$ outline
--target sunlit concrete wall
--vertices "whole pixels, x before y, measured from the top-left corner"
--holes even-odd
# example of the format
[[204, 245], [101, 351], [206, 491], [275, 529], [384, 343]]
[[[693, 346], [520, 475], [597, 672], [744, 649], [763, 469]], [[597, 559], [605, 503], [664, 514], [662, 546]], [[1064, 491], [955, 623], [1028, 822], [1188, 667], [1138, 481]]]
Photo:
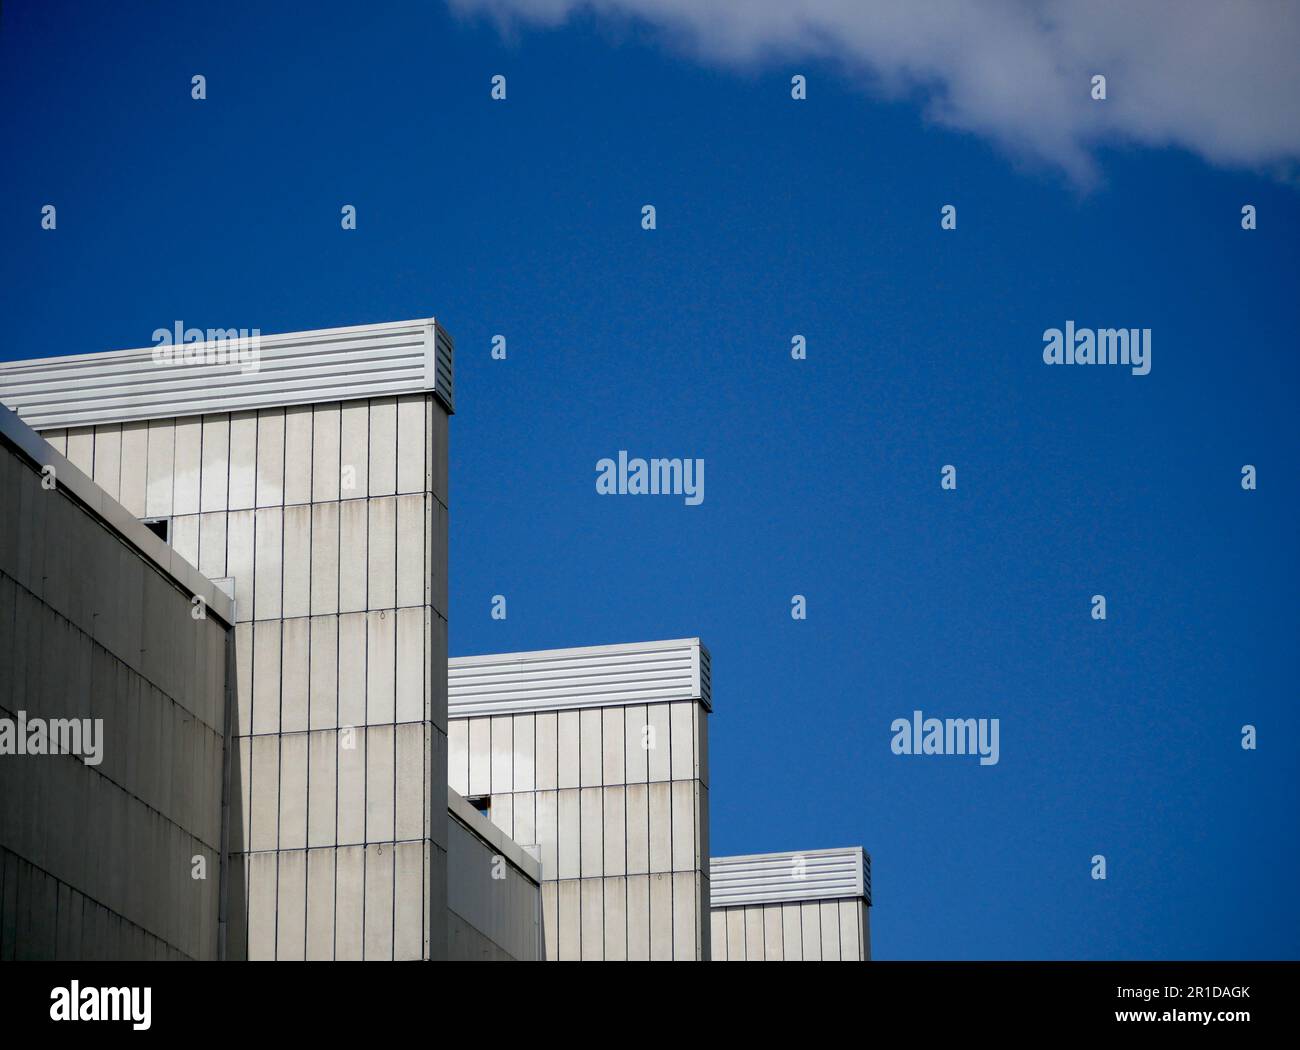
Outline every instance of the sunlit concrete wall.
[[138, 518], [169, 518], [174, 548], [210, 578], [233, 577], [237, 624], [236, 786], [243, 806], [234, 816], [230, 957], [260, 959], [438, 959], [446, 953], [446, 849], [447, 411], [431, 393], [48, 431], [44, 436]]
[[[708, 652], [696, 639], [453, 659], [450, 667], [449, 773], [452, 787], [466, 797], [489, 797], [489, 818], [519, 844], [536, 847], [541, 864], [545, 958], [562, 960], [701, 959], [709, 958], [708, 803]], [[500, 713], [459, 715], [489, 709]]]
[[448, 958], [455, 961], [536, 961], [542, 957], [541, 864], [472, 807], [456, 791], [449, 789], [448, 858]]
[[861, 847], [838, 848], [711, 858], [710, 869], [713, 895], [711, 921], [713, 959], [723, 961], [865, 961], [870, 959], [871, 858]]
[[[229, 603], [120, 507], [103, 500], [101, 491], [6, 410], [0, 409], [0, 693], [0, 719], [103, 719], [102, 762], [88, 765], [77, 755], [0, 755], [0, 959], [217, 959], [219, 952], [219, 898], [227, 670], [233, 639], [217, 608], [230, 618]], [[110, 473], [106, 455], [95, 472], [102, 479]], [[196, 619], [195, 596], [211, 603]], [[48, 466], [53, 487], [42, 486], [42, 471]], [[86, 474], [95, 467], [82, 457]]]

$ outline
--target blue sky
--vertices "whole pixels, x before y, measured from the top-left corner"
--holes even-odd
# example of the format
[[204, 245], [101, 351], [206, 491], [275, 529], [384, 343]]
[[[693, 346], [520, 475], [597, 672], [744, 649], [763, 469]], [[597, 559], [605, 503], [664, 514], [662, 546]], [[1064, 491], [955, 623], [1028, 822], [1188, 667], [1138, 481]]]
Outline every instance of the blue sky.
[[[722, 63], [643, 24], [580, 14], [555, 26], [497, 24], [434, 4], [282, 6], [8, 4], [0, 31], [0, 272], [4, 359], [144, 345], [172, 323], [282, 331], [436, 315], [457, 339], [457, 412], [452, 428], [451, 644], [454, 655], [699, 635], [714, 655], [710, 827], [714, 854], [862, 844], [874, 855], [873, 947], [877, 958], [1295, 958], [1299, 953], [1297, 792], [1295, 480], [1300, 195], [1284, 180], [1178, 147], [1099, 137], [1087, 147], [1093, 173], [971, 127], [941, 126], [914, 91], [882, 97], [831, 54]], [[595, 461], [619, 452], [706, 460], [705, 502], [596, 495]], [[930, 716], [1000, 718], [1001, 761], [892, 755], [890, 722], [918, 708]], [[1152, 372], [1044, 366], [1042, 332], [1065, 324], [1152, 329]], [[809, 76], [808, 101], [789, 99], [794, 72]], [[44, 203], [58, 205], [58, 231], [38, 227]], [[958, 230], [940, 231], [939, 208], [957, 205]], [[1107, 595], [1108, 621], [1089, 618], [1092, 594]], [[1258, 726], [1259, 750], [1240, 748], [1242, 724]], [[807, 595], [808, 620], [791, 620], [791, 595]], [[1242, 204], [1258, 207], [1259, 229], [1240, 229]], [[208, 77], [208, 100], [190, 99], [192, 74]], [[340, 230], [339, 209], [357, 206], [358, 230]], [[958, 467], [957, 491], [940, 490], [942, 465]], [[508, 76], [507, 101], [488, 98], [496, 73]], [[1257, 492], [1238, 484], [1245, 463], [1259, 468]], [[492, 595], [507, 595], [508, 620], [490, 618]], [[793, 334], [808, 338], [808, 360], [790, 359]], [[1095, 853], [1107, 856], [1108, 880], [1089, 878]], [[488, 356], [496, 333], [508, 337], [508, 360]], [[658, 229], [640, 229], [645, 203], [657, 206]]]

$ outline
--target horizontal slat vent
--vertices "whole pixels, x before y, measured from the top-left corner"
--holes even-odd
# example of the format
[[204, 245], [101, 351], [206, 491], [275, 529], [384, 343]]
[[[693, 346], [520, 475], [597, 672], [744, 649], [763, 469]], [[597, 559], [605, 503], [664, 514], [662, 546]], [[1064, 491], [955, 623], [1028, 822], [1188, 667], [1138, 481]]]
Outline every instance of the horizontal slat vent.
[[870, 858], [860, 846], [840, 849], [814, 850], [715, 858], [710, 861], [710, 905], [715, 908], [793, 901], [839, 898], [863, 898], [870, 905]]
[[[410, 394], [432, 389], [451, 408], [452, 342], [433, 319], [259, 336], [256, 342], [256, 370], [241, 364], [239, 354], [253, 349], [251, 340], [186, 344], [180, 350], [206, 358], [199, 363], [160, 363], [154, 359], [154, 347], [0, 363], [0, 402], [14, 410], [30, 426], [38, 430]], [[432, 342], [438, 346], [436, 368], [427, 368], [426, 345]], [[205, 360], [216, 349], [226, 352], [225, 362]]]
[[644, 704], [697, 698], [709, 706], [709, 696], [700, 696], [700, 660], [708, 654], [697, 638], [678, 640], [454, 658], [449, 661], [449, 717], [461, 717], [565, 709]]

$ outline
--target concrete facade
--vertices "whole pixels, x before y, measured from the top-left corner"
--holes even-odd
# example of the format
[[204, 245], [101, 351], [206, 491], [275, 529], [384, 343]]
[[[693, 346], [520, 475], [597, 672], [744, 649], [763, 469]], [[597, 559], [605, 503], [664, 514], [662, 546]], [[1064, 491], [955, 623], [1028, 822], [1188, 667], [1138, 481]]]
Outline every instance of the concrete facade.
[[88, 763], [78, 754], [17, 754], [10, 743], [0, 758], [0, 959], [216, 959], [220, 952], [222, 814], [228, 672], [233, 661], [232, 604], [85, 476], [6, 409], [0, 409], [0, 489], [6, 504], [0, 519], [0, 719], [50, 725], [54, 719], [102, 720], [100, 761]]
[[[0, 394], [46, 425], [94, 414], [119, 421], [44, 430], [47, 440], [137, 518], [167, 520], [172, 547], [208, 577], [234, 581], [237, 702], [231, 721], [233, 782], [240, 804], [231, 821], [231, 906], [228, 957], [258, 959], [437, 959], [446, 956], [446, 721], [449, 338], [431, 321], [272, 336], [259, 375], [201, 365], [211, 376], [151, 363], [143, 350], [0, 366]], [[212, 399], [222, 383], [230, 385], [229, 400], [263, 405], [243, 411], [170, 414], [188, 399]], [[338, 390], [340, 372], [355, 390], [409, 389], [410, 393], [312, 402], [314, 389]], [[130, 397], [113, 397], [113, 382], [131, 373]], [[95, 393], [77, 398], [67, 376]]]
[[714, 858], [710, 866], [714, 896], [711, 918], [712, 955], [718, 961], [866, 961], [870, 959], [870, 857], [859, 847]]
[[449, 674], [449, 772], [453, 789], [469, 798], [486, 799], [490, 820], [523, 846], [535, 846], [541, 861], [545, 958], [564, 960], [709, 959], [708, 792], [707, 719], [710, 703], [708, 651], [695, 639], [452, 659]]

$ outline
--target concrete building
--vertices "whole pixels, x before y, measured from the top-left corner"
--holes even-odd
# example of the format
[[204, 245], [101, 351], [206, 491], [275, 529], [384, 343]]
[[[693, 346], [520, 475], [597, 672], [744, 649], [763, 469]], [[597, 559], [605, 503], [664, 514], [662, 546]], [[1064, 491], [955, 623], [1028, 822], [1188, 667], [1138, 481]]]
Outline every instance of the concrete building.
[[[171, 360], [149, 348], [0, 364], [0, 682], [0, 958], [706, 960], [712, 957], [869, 958], [869, 868], [862, 850], [807, 852], [809, 878], [778, 875], [790, 857], [709, 859], [708, 715], [712, 707], [709, 652], [696, 638], [460, 658], [447, 658], [448, 419], [452, 411], [452, 340], [433, 319], [189, 344]], [[103, 720], [102, 764], [71, 754], [7, 754], [20, 726]]]
[[871, 904], [870, 856], [860, 847], [713, 858], [711, 862], [712, 907], [711, 922], [713, 959], [728, 961], [865, 961], [870, 959], [869, 909]]
[[520, 843], [535, 846], [541, 859], [546, 958], [564, 960], [709, 959], [708, 786], [707, 718], [711, 705], [709, 653], [697, 638], [679, 640], [456, 658], [449, 665], [449, 773], [453, 789], [478, 801], [491, 821]]

